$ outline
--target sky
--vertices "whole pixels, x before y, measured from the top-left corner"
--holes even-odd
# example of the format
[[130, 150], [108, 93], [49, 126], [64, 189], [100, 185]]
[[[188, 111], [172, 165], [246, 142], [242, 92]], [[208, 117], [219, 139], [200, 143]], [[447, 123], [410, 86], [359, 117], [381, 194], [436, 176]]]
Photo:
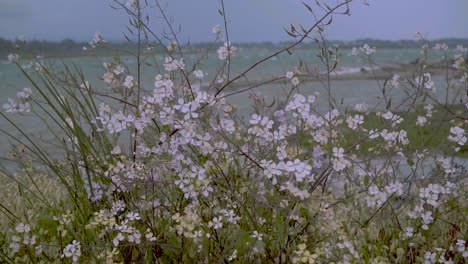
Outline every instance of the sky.
[[[435, 39], [451, 37], [460, 38], [468, 38], [468, 0], [366, 0], [369, 5], [362, 4], [364, 0], [355, 0], [350, 6], [351, 16], [335, 15], [332, 26], [324, 32], [329, 39], [340, 40], [352, 40], [364, 38], [371, 38], [395, 40], [402, 39], [414, 39], [416, 32], [421, 32], [427, 39]], [[0, 37], [11, 39], [21, 36], [31, 39], [50, 40], [57, 41], [68, 38], [80, 41], [91, 41], [95, 31], [100, 31], [106, 40], [123, 40], [123, 33], [128, 22], [128, 17], [123, 10], [116, 10], [109, 7], [113, 0], [0, 0]], [[271, 41], [275, 42], [288, 40], [288, 35], [283, 31], [291, 24], [309, 26], [314, 23], [314, 18], [302, 4], [300, 0], [224, 0], [231, 42], [250, 42]], [[176, 27], [181, 29], [179, 36], [183, 41], [199, 42], [213, 40], [212, 27], [224, 22], [217, 10], [221, 7], [220, 0], [159, 0]], [[154, 21], [151, 25], [155, 32], [167, 30], [155, 8], [150, 8], [150, 18]], [[318, 10], [313, 4], [316, 0], [302, 0]], [[327, 1], [330, 5], [337, 0], [320, 0]]]

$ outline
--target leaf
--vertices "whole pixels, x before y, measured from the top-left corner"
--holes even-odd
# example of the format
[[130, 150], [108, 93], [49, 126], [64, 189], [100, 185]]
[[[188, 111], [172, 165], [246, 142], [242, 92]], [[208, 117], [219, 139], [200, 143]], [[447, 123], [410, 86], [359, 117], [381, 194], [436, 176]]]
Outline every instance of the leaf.
[[309, 10], [309, 12], [313, 13], [313, 11], [311, 7], [304, 2], [301, 3]]
[[292, 33], [296, 32], [296, 30], [294, 26], [294, 25], [291, 24], [290, 26], [291, 30]]
[[368, 175], [365, 175], [364, 180], [364, 185], [366, 186], [370, 185], [369, 184], [370, 179]]
[[300, 216], [306, 218], [308, 221], [310, 218], [310, 214], [309, 210], [308, 210], [305, 208], [300, 208]]
[[296, 38], [294, 37], [298, 37], [296, 35], [286, 30], [285, 30], [288, 35], [291, 35], [289, 36]]

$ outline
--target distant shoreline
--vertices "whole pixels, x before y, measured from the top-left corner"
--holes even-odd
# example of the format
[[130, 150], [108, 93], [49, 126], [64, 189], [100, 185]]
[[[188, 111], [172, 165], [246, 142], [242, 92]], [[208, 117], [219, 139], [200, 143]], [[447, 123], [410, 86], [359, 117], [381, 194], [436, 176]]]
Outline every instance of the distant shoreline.
[[[9, 54], [14, 53], [18, 53], [24, 58], [34, 58], [38, 55], [42, 55], [48, 57], [67, 57], [98, 56], [131, 55], [137, 48], [137, 44], [130, 42], [111, 42], [99, 46], [91, 51], [84, 51], [82, 47], [89, 47], [89, 44], [85, 42], [78, 42], [68, 39], [58, 42], [54, 42], [42, 40], [32, 40], [28, 41], [14, 40], [8, 40], [0, 37], [0, 58], [4, 58]], [[352, 41], [328, 40], [327, 45], [337, 45], [342, 49], [349, 49], [367, 44], [372, 47], [390, 49], [403, 49], [420, 48], [424, 43], [432, 47], [438, 43], [443, 43], [447, 44], [449, 48], [453, 49], [458, 45], [462, 45], [468, 48], [468, 39], [448, 38], [426, 41], [416, 40], [390, 40], [368, 39], [361, 39]], [[293, 42], [282, 42], [276, 43], [268, 42], [247, 42], [233, 43], [237, 48], [257, 48], [273, 50], [278, 50], [288, 46]], [[204, 42], [202, 43], [195, 43], [185, 44], [182, 46], [184, 53], [188, 54], [199, 53], [211, 47], [212, 50], [221, 45], [221, 42]], [[155, 45], [153, 49], [144, 53], [148, 54], [165, 54], [165, 48], [159, 45]], [[297, 50], [303, 49], [316, 48], [318, 44], [309, 42], [296, 46]], [[146, 50], [146, 44], [142, 44], [142, 49]]]

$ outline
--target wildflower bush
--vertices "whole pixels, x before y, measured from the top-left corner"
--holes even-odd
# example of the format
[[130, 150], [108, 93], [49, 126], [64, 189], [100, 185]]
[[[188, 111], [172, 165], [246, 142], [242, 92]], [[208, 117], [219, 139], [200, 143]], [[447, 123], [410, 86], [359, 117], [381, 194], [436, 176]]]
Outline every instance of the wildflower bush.
[[[348, 0], [331, 7], [320, 3], [316, 6], [304, 5], [316, 18], [316, 24], [297, 30], [293, 25], [288, 33], [294, 40], [290, 46], [273, 53], [237, 74], [230, 72], [231, 62], [239, 51], [229, 40], [227, 17], [223, 0], [219, 11], [225, 23], [214, 28], [215, 39], [213, 46], [221, 63], [215, 76], [208, 76], [200, 64], [211, 51], [207, 50], [196, 64], [185, 65], [183, 48], [169, 19], [158, 1], [154, 3], [171, 33], [161, 36], [151, 31], [146, 16], [149, 3], [135, 0], [115, 3], [115, 7], [128, 13], [131, 25], [128, 39], [138, 44], [135, 70], [117, 59], [105, 63], [102, 79], [108, 90], [103, 91], [94, 87], [76, 66], [63, 65], [63, 71], [55, 72], [43, 59], [32, 62], [32, 69], [25, 69], [18, 62], [20, 56], [13, 54], [7, 59], [19, 67], [32, 86], [19, 91], [17, 99], [9, 99], [0, 115], [19, 131], [19, 137], [2, 129], [16, 143], [10, 154], [18, 164], [16, 174], [3, 169], [4, 192], [0, 192], [0, 259], [6, 263], [366, 263], [464, 263], [467, 259], [467, 171], [460, 157], [466, 157], [467, 99], [463, 92], [468, 88], [468, 71], [465, 48], [459, 46], [447, 72], [447, 91], [460, 91], [455, 101], [449, 102], [448, 92], [443, 102], [435, 94], [435, 87], [426, 57], [430, 50], [424, 45], [419, 64], [411, 74], [393, 75], [381, 86], [383, 109], [358, 103], [352, 110], [338, 107], [332, 96], [331, 78], [340, 58], [339, 47], [327, 45], [323, 32], [333, 16], [347, 13]], [[317, 54], [324, 64], [318, 73], [303, 65], [271, 79], [290, 89], [288, 97], [279, 99], [269, 106], [254, 90], [270, 81], [234, 91], [233, 86], [250, 72], [278, 54], [291, 52], [307, 39], [319, 43]], [[30, 135], [24, 133], [11, 117], [11, 113], [32, 115], [42, 119], [55, 137], [59, 155], [53, 155]], [[155, 69], [154, 87], [142, 87], [141, 72], [146, 56], [144, 49], [157, 46], [166, 50], [162, 69]], [[251, 93], [253, 107], [250, 117], [240, 116], [236, 105], [229, 104], [229, 97], [239, 93]], [[377, 67], [371, 56], [378, 50], [366, 45], [351, 51], [369, 66]], [[324, 93], [305, 96], [301, 92], [308, 87], [307, 78], [322, 80]], [[389, 91], [398, 89], [407, 94], [401, 102], [391, 102]], [[86, 50], [91, 51], [98, 45], [107, 45], [98, 32]], [[326, 104], [329, 110], [323, 113], [318, 110], [320, 104]], [[434, 47], [446, 54], [447, 46], [439, 45]]]

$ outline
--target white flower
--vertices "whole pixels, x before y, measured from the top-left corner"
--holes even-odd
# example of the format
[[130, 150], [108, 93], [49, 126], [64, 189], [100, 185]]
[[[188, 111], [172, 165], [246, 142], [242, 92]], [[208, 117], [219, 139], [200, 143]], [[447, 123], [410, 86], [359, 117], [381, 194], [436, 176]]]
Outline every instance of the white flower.
[[423, 116], [418, 116], [417, 118], [416, 125], [419, 126], [424, 126], [427, 122], [427, 118]]
[[456, 50], [459, 52], [463, 52], [461, 53], [468, 51], [468, 48], [464, 48], [463, 45], [457, 45]]
[[415, 78], [415, 81], [418, 86], [423, 86], [427, 89], [431, 89], [434, 88], [434, 83], [431, 78], [431, 74], [429, 73], [425, 73], [421, 76], [419, 76]]
[[348, 127], [354, 130], [357, 129], [358, 125], [363, 124], [364, 120], [364, 117], [361, 115], [356, 115], [353, 117], [348, 117], [346, 121], [348, 123]]
[[66, 257], [72, 257], [73, 262], [77, 262], [79, 258], [81, 255], [81, 247], [80, 243], [73, 239], [72, 244], [69, 244], [64, 248], [62, 258], [65, 256]]
[[293, 72], [289, 71], [287, 72], [286, 73], [285, 77], [289, 79], [293, 78], [294, 74]]
[[392, 112], [388, 111], [388, 112], [381, 116], [383, 117], [387, 120], [392, 119], [394, 116]]
[[113, 73], [117, 75], [121, 75], [125, 70], [125, 68], [121, 67], [123, 66], [118, 65], [114, 67]]
[[31, 228], [29, 224], [25, 224], [21, 223], [17, 225], [15, 229], [18, 233], [29, 233], [31, 230]]
[[353, 56], [358, 56], [359, 54], [359, 49], [355, 47], [353, 47], [351, 52], [350, 55]]
[[193, 73], [197, 79], [203, 79], [207, 74], [205, 73], [201, 70], [195, 70]]
[[93, 44], [104, 43], [106, 42], [103, 38], [100, 32], [96, 31], [98, 32], [95, 32], [93, 40]]
[[333, 156], [337, 157], [338, 158], [343, 158], [344, 156], [344, 150], [345, 149], [341, 148], [334, 147], [333, 150]]
[[369, 48], [371, 47], [367, 44], [364, 44], [363, 47], [360, 48], [360, 50], [364, 52], [367, 55], [371, 55], [376, 53], [376, 49], [375, 47], [373, 48]]
[[444, 43], [440, 44], [439, 43], [435, 45], [433, 49], [435, 50], [439, 50], [446, 51], [448, 50], [448, 46]]
[[291, 83], [295, 86], [299, 85], [300, 82], [298, 77], [295, 77], [291, 79]]
[[21, 90], [17, 93], [17, 95], [18, 97], [24, 99], [29, 99], [32, 94], [32, 90], [29, 88], [25, 88]]
[[30, 112], [31, 110], [31, 106], [29, 102], [19, 103], [15, 102], [13, 99], [9, 98], [8, 99], [8, 103], [4, 104], [3, 107], [8, 113], [23, 113]]
[[368, 105], [364, 103], [365, 104], [356, 104], [355, 106], [355, 110], [359, 112], [363, 112], [364, 113], [368, 111]]
[[448, 140], [457, 143], [462, 146], [467, 142], [467, 138], [464, 134], [465, 132], [466, 131], [458, 126], [453, 126], [455, 127], [451, 127], [450, 132], [451, 133], [448, 137]]
[[113, 240], [113, 242], [114, 246], [118, 246], [120, 241], [123, 241], [125, 238], [123, 234], [122, 233], [118, 233], [116, 237]]
[[133, 8], [137, 7], [137, 1], [139, 0], [127, 0], [126, 2], [126, 6], [129, 7]]
[[134, 212], [129, 212], [126, 216], [129, 221], [140, 220], [141, 218], [139, 214]]
[[405, 228], [405, 230], [406, 231], [404, 235], [407, 237], [412, 237], [414, 234], [414, 228], [412, 227], [409, 227]]
[[251, 236], [251, 237], [261, 241], [263, 236], [264, 235], [255, 230]]
[[222, 221], [223, 217], [221, 216], [213, 218], [213, 220], [208, 223], [209, 227], [214, 227], [214, 229], [218, 229], [222, 227], [223, 225]]
[[333, 169], [338, 172], [343, 170], [347, 167], [351, 166], [351, 162], [350, 164], [349, 160], [342, 158], [336, 158], [332, 160], [333, 165]]
[[228, 261], [231, 261], [235, 259], [236, 257], [237, 259], [237, 250], [234, 250], [231, 256], [228, 257]]
[[172, 57], [166, 57], [164, 66], [166, 71], [172, 71], [177, 69], [181, 69], [185, 68], [185, 64], [183, 58], [179, 59], [179, 60], [171, 58]]
[[134, 77], [130, 75], [126, 76], [126, 77], [123, 84], [124, 86], [125, 87], [129, 89], [131, 89], [134, 85], [135, 84], [133, 80], [134, 80]]
[[212, 31], [213, 33], [218, 35], [221, 34], [221, 29], [220, 25], [217, 25], [213, 27]]
[[396, 195], [401, 196], [403, 193], [403, 185], [399, 182], [397, 181], [385, 187], [385, 189], [389, 195], [390, 194], [396, 193]]
[[390, 82], [391, 85], [396, 88], [399, 86], [400, 79], [400, 75], [396, 74], [395, 74]]
[[105, 82], [109, 84], [111, 84], [113, 82], [114, 78], [114, 74], [111, 72], [106, 72], [102, 75], [104, 76], [102, 77], [104, 81]]
[[237, 48], [233, 46], [229, 43], [224, 43], [224, 45], [220, 47], [217, 51], [219, 59], [222, 60], [226, 60], [230, 54], [233, 54], [237, 49]]
[[17, 54], [9, 54], [8, 57], [8, 63], [13, 64], [17, 62], [19, 58], [19, 55]]

